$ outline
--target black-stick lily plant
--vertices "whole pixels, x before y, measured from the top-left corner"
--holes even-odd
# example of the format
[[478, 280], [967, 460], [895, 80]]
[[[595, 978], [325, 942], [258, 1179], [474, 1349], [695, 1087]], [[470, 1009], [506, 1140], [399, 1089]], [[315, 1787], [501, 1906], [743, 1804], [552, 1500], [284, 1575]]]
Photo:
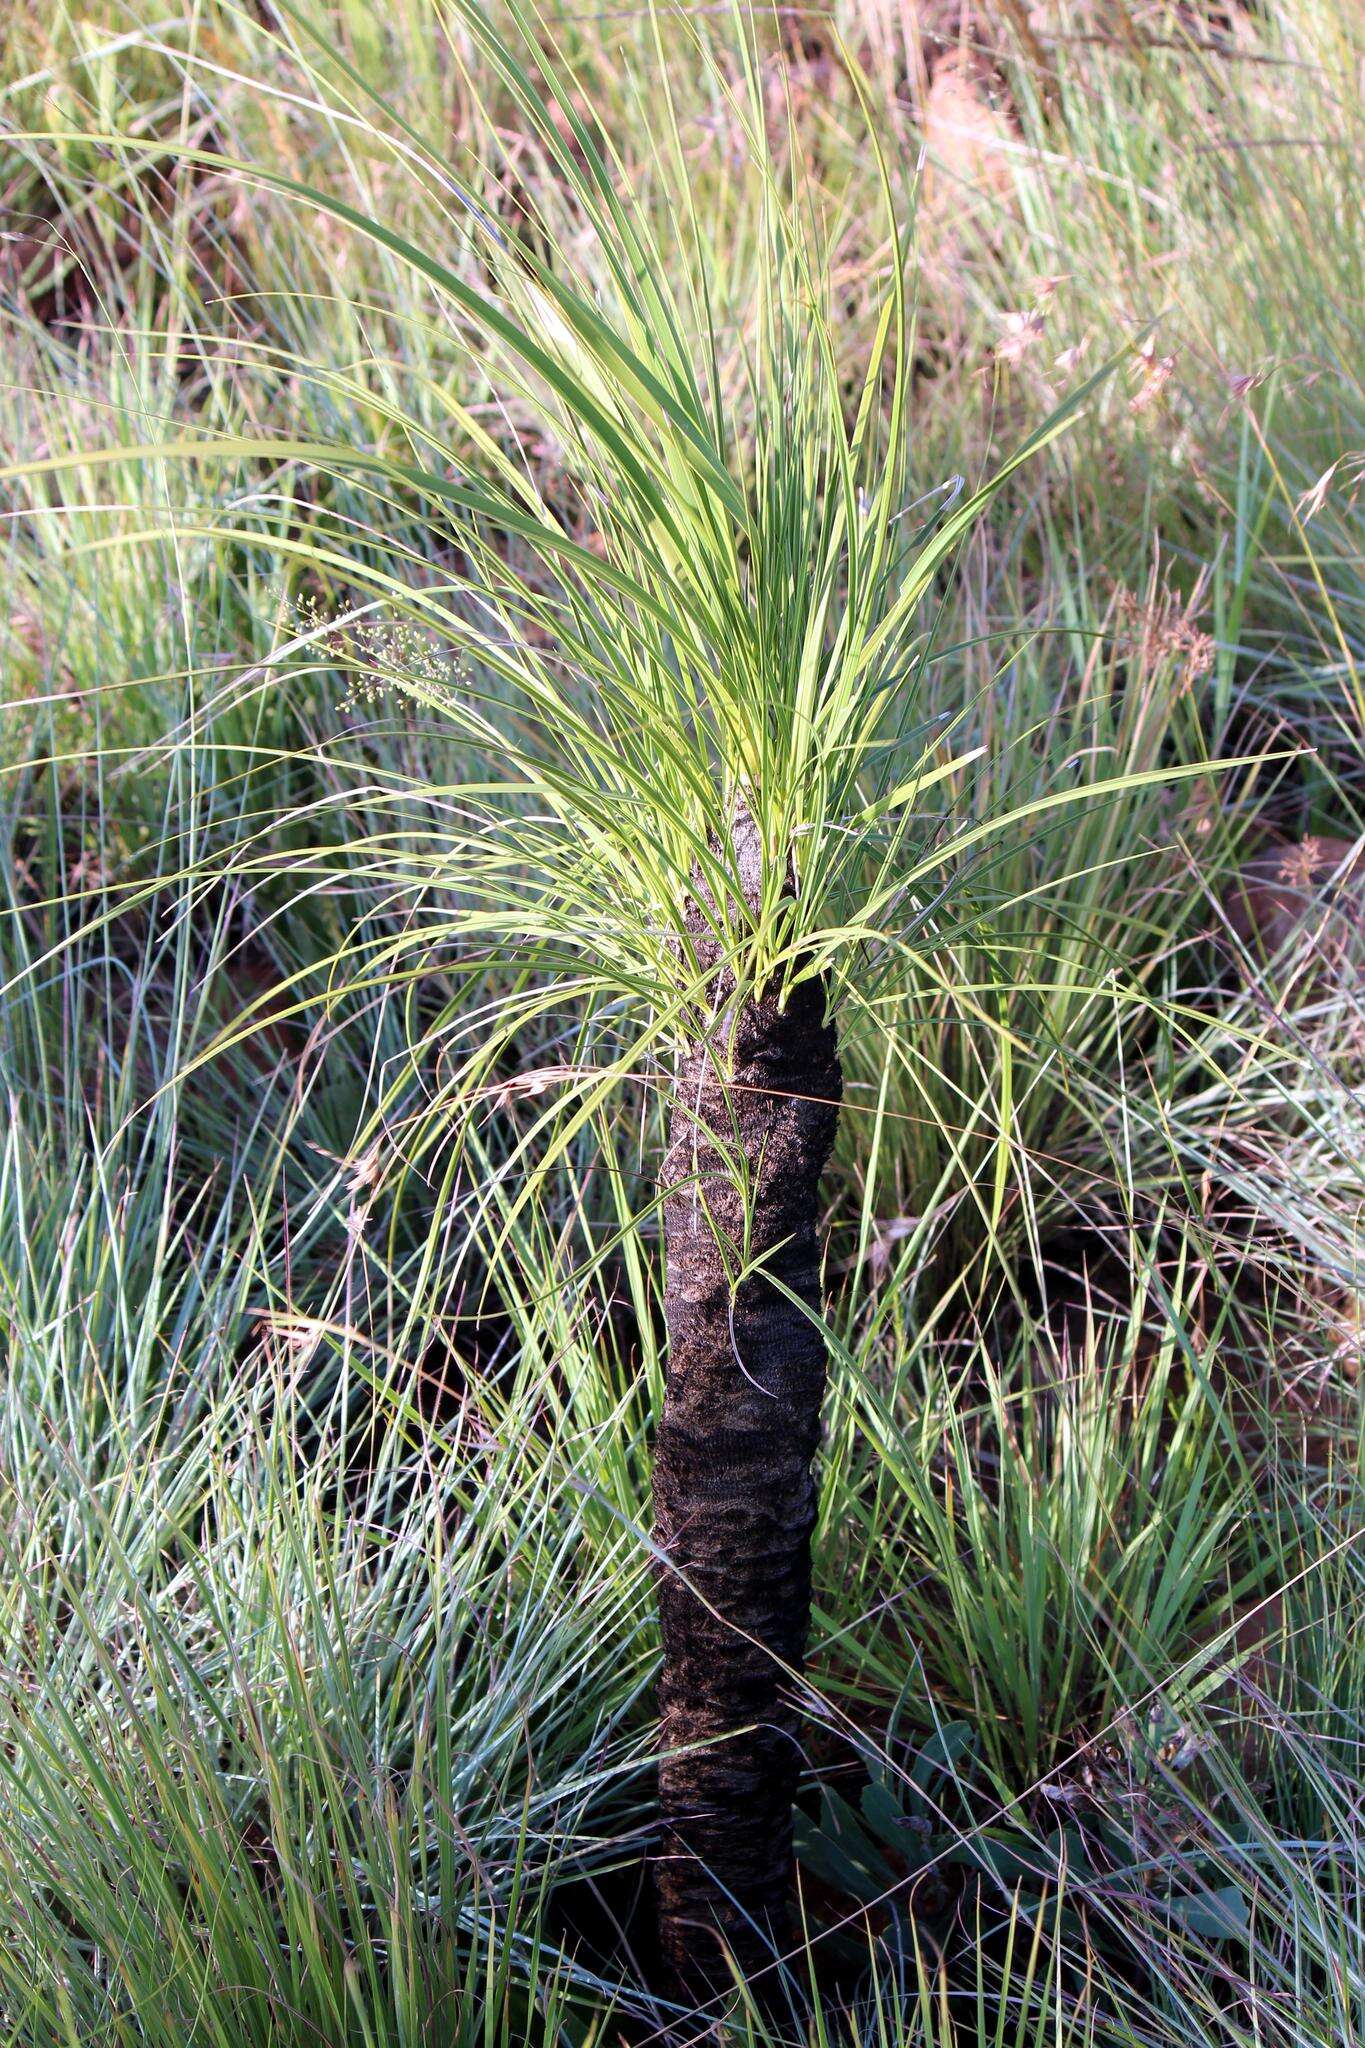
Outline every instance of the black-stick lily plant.
[[[1100, 381], [1092, 378], [977, 491], [945, 483], [917, 502], [911, 476], [911, 232], [887, 174], [876, 258], [882, 301], [856, 378], [838, 350], [819, 209], [790, 134], [775, 148], [754, 23], [738, 9], [713, 73], [716, 98], [747, 154], [755, 283], [741, 320], [713, 309], [734, 291], [708, 272], [683, 130], [670, 98], [664, 37], [698, 33], [683, 17], [656, 15], [658, 142], [647, 205], [545, 34], [515, 7], [505, 36], [471, 0], [433, 7], [455, 54], [472, 42], [504, 102], [483, 127], [484, 181], [473, 194], [334, 52], [308, 63], [303, 19], [275, 0], [320, 103], [425, 190], [441, 235], [418, 242], [366, 209], [257, 165], [186, 153], [293, 199], [424, 279], [443, 345], [477, 367], [480, 403], [445, 388], [404, 412], [401, 365], [289, 372], [380, 391], [392, 432], [372, 447], [258, 437], [162, 444], [160, 457], [288, 462], [374, 490], [374, 517], [363, 549], [324, 511], [281, 555], [348, 591], [352, 618], [394, 611], [460, 666], [456, 687], [409, 663], [397, 679], [455, 732], [480, 769], [442, 795], [443, 841], [422, 867], [400, 831], [371, 850], [436, 905], [400, 947], [348, 956], [379, 982], [438, 950], [444, 974], [518, 963], [496, 1003], [466, 1002], [449, 1031], [437, 1112], [472, 1130], [538, 1018], [577, 1006], [585, 1055], [594, 1015], [615, 1018], [613, 1059], [570, 1063], [520, 1145], [524, 1200], [623, 1078], [648, 1073], [667, 1103], [659, 1165], [666, 1265], [667, 1381], [655, 1448], [653, 1545], [661, 1638], [659, 1917], [671, 1984], [692, 2001], [768, 1974], [791, 1935], [792, 1828], [827, 1342], [821, 1314], [820, 1183], [841, 1113], [840, 1029], [875, 1030], [878, 966], [908, 948], [926, 950], [971, 857], [1030, 813], [946, 823], [927, 797], [970, 753], [969, 736], [925, 728], [915, 713], [934, 586], [1001, 481], [1056, 437]], [[510, 123], [540, 151], [560, 197], [561, 227], [520, 219], [500, 202], [496, 135]], [[449, 572], [415, 579], [382, 546], [386, 506], [417, 500], [443, 536]], [[1042, 794], [1032, 812], [1153, 778], [1146, 774]], [[555, 490], [526, 451], [531, 432], [554, 451]], [[299, 646], [336, 641], [340, 627], [304, 622]]]

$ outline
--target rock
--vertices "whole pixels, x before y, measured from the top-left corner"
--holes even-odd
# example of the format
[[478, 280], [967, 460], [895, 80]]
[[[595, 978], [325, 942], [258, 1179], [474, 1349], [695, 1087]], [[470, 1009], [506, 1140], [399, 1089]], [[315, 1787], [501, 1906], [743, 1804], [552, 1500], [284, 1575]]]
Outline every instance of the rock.
[[1016, 139], [1007, 117], [992, 105], [982, 68], [968, 56], [955, 52], [942, 59], [935, 68], [923, 100], [921, 121], [926, 156], [925, 201], [930, 208], [952, 204], [960, 208], [969, 194], [1002, 197], [1011, 183], [1009, 152]]
[[1237, 959], [1244, 970], [1274, 965], [1283, 973], [1305, 970], [1312, 979], [1357, 977], [1365, 965], [1365, 842], [1324, 835], [1277, 843], [1249, 857], [1224, 890], [1223, 907], [1229, 927], [1238, 942]]

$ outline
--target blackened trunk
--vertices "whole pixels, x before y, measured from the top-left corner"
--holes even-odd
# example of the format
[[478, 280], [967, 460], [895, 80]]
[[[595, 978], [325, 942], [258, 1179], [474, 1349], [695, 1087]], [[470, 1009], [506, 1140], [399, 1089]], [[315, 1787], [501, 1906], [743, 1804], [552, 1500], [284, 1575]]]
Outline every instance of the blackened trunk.
[[[775, 990], [737, 1002], [727, 968], [716, 965], [712, 1033], [682, 1060], [672, 1107], [666, 1173], [668, 1379], [655, 1459], [656, 1537], [667, 1558], [657, 1582], [663, 1647], [661, 1796], [664, 1836], [658, 1870], [661, 1942], [674, 1990], [698, 2000], [730, 1984], [726, 1950], [745, 1977], [761, 1973], [791, 1937], [792, 1805], [800, 1758], [790, 1669], [803, 1665], [810, 1608], [810, 1548], [816, 1501], [814, 1472], [827, 1365], [825, 1340], [806, 1311], [819, 1311], [818, 1183], [836, 1131], [842, 1076], [823, 984], [806, 979], [779, 1008]], [[756, 849], [739, 847], [747, 894], [755, 884]], [[698, 917], [694, 935], [705, 966], [708, 940]]]

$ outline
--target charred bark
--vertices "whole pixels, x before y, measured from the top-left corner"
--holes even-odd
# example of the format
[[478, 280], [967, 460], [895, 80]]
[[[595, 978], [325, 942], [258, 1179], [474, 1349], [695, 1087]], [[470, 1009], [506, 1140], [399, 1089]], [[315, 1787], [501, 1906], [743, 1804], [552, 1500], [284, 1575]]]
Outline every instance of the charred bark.
[[[746, 1977], [760, 1973], [791, 1937], [792, 1805], [799, 1768], [798, 1728], [788, 1669], [803, 1665], [810, 1608], [810, 1548], [816, 1503], [814, 1473], [827, 1364], [825, 1340], [806, 1312], [819, 1310], [818, 1183], [835, 1135], [842, 1087], [837, 1042], [820, 980], [804, 980], [780, 1006], [775, 990], [740, 998], [698, 911], [691, 922], [698, 956], [713, 972], [712, 1030], [682, 1058], [672, 1105], [666, 1173], [668, 1374], [654, 1468], [655, 1533], [668, 1562], [659, 1569], [658, 1594], [663, 1649], [661, 1799], [664, 1837], [657, 1871], [661, 1944], [674, 1991], [699, 2001], [732, 1982], [726, 1952]], [[735, 832], [741, 872], [750, 902], [757, 892], [757, 840], [746, 817]]]

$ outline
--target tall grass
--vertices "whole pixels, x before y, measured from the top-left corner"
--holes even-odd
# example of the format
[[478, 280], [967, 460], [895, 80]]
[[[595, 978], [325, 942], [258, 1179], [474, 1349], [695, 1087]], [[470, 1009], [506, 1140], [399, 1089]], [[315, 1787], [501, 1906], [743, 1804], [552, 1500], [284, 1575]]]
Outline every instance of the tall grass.
[[[656, 2028], [643, 1865], [653, 1819], [647, 1452], [663, 1379], [655, 1050], [684, 1015], [688, 979], [659, 936], [725, 798], [717, 760], [778, 790], [772, 833], [801, 832], [804, 933], [845, 965], [850, 1106], [829, 1188], [829, 1394], [799, 1847], [809, 2006], [786, 2031], [823, 2042], [1339, 2043], [1362, 2032], [1358, 1004], [1305, 937], [1268, 966], [1237, 952], [1222, 912], [1237, 865], [1271, 833], [1357, 832], [1359, 620], [1351, 526], [1359, 392], [1349, 344], [1361, 161], [1354, 10], [1317, 0], [1211, 51], [1173, 14], [1128, 36], [1043, 37], [1050, 73], [992, 25], [1001, 131], [991, 165], [918, 153], [923, 93], [900, 33], [841, 12], [846, 51], [786, 23], [399, 13], [202, 10], [17, 24], [4, 108], [5, 140], [6, 225], [52, 222], [6, 269], [0, 1201], [0, 2014], [14, 2043], [650, 2039]], [[1065, 388], [1054, 357], [1091, 335], [1077, 381], [1156, 319], [1153, 354], [1128, 354], [1057, 441], [1005, 480], [904, 621], [914, 707], [881, 727], [854, 805], [842, 720], [867, 715], [875, 672], [781, 727], [755, 717], [777, 664], [826, 680], [825, 618], [858, 600], [803, 568], [890, 533], [929, 549]], [[901, 242], [912, 348], [867, 379]], [[520, 370], [453, 286], [505, 306], [547, 359]], [[811, 312], [830, 351], [788, 394], [770, 379]], [[957, 839], [908, 938], [889, 892]], [[910, 786], [916, 798], [862, 846], [836, 826]], [[882, 878], [887, 911], [855, 949], [850, 904]], [[523, 30], [545, 54], [510, 76], [497, 54]], [[590, 960], [564, 933], [606, 900]], [[788, 946], [776, 898], [757, 953]]]

